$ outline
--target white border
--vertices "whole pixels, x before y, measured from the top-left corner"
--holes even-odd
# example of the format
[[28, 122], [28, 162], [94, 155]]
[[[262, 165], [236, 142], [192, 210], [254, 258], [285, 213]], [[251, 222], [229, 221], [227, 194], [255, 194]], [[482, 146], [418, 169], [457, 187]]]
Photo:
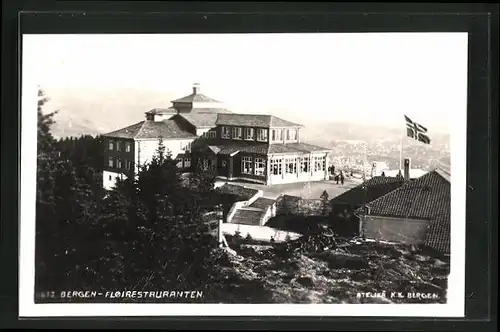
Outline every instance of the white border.
[[[23, 58], [22, 77], [22, 96], [21, 167], [20, 223], [19, 268], [19, 317], [91, 316], [189, 316], [202, 314], [204, 316], [395, 316], [418, 317], [464, 317], [465, 307], [465, 205], [466, 171], [466, 140], [467, 90], [463, 91], [463, 109], [454, 109], [450, 118], [451, 124], [451, 190], [452, 194], [451, 211], [451, 269], [448, 285], [448, 304], [399, 304], [395, 305], [383, 304], [64, 304], [34, 304], [35, 221], [36, 177], [37, 89], [36, 78], [31, 75], [34, 71]], [[23, 35], [23, 42], [34, 36]], [[463, 33], [466, 45], [468, 34]]]

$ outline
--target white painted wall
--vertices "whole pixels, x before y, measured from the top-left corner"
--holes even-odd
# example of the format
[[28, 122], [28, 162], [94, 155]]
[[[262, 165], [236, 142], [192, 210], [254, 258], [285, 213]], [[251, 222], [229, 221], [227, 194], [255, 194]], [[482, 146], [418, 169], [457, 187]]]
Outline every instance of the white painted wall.
[[[159, 142], [158, 138], [153, 140], [136, 140], [135, 145], [135, 163], [143, 165], [148, 162], [150, 162], [158, 149]], [[189, 143], [193, 142], [194, 139], [163, 139], [163, 144], [166, 151], [170, 151], [173, 159], [175, 159], [179, 153], [185, 153], [185, 151], [181, 148]]]
[[103, 171], [103, 185], [104, 189], [108, 190], [112, 190], [114, 187], [116, 183], [116, 178], [118, 177], [122, 179], [126, 179], [127, 178], [124, 174], [120, 173], [113, 172], [107, 171]]
[[293, 240], [298, 238], [302, 236], [301, 234], [279, 230], [265, 226], [259, 226], [238, 224], [226, 223], [222, 223], [222, 230], [223, 234], [233, 235], [238, 231], [243, 238], [249, 234], [253, 239], [263, 241], [270, 241], [272, 236], [276, 242], [285, 242], [287, 235]]

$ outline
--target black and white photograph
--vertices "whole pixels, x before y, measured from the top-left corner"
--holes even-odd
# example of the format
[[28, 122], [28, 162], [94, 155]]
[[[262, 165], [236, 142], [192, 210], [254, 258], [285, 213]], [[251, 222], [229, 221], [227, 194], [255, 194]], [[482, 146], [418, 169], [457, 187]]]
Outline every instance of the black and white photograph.
[[22, 35], [20, 281], [20, 316], [162, 316], [169, 315], [240, 316], [384, 316], [390, 310], [393, 316], [464, 317], [465, 289], [465, 177], [467, 90], [467, 33], [258, 33], [250, 34], [50, 34]]

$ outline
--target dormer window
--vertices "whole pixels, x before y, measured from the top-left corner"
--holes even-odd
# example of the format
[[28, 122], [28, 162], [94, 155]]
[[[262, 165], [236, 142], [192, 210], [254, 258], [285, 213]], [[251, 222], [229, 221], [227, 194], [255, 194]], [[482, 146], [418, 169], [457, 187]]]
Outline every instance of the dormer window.
[[233, 127], [232, 130], [232, 138], [235, 139], [242, 139], [242, 128], [240, 127]]
[[254, 128], [245, 128], [245, 140], [255, 140], [255, 132]]
[[272, 131], [272, 135], [271, 137], [272, 141], [283, 141], [283, 134], [282, 129], [273, 129]]
[[268, 140], [268, 130], [266, 129], [257, 129], [257, 140], [263, 142], [267, 142]]
[[225, 126], [222, 126], [221, 129], [221, 138], [228, 139], [230, 138], [230, 128]]
[[286, 136], [287, 141], [296, 141], [297, 139], [297, 130], [295, 129], [288, 129], [287, 132], [287, 138]]

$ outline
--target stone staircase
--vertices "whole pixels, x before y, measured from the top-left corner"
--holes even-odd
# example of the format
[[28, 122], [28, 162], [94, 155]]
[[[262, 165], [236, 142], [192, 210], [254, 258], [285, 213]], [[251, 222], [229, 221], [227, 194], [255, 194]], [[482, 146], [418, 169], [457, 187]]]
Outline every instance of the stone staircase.
[[272, 208], [276, 201], [273, 199], [263, 197], [259, 197], [253, 202], [249, 206], [241, 207], [237, 208], [231, 220], [231, 223], [251, 225], [257, 226], [264, 225], [270, 217], [274, 215]]
[[236, 211], [231, 221], [231, 223], [250, 225], [252, 225], [256, 226], [260, 225], [261, 218], [265, 211], [262, 209], [257, 208], [245, 207], [246, 208], [241, 208]]
[[249, 207], [252, 207], [261, 209], [265, 210], [266, 209], [270, 206], [273, 205], [276, 201], [273, 199], [263, 197], [259, 197], [259, 198], [249, 205]]

